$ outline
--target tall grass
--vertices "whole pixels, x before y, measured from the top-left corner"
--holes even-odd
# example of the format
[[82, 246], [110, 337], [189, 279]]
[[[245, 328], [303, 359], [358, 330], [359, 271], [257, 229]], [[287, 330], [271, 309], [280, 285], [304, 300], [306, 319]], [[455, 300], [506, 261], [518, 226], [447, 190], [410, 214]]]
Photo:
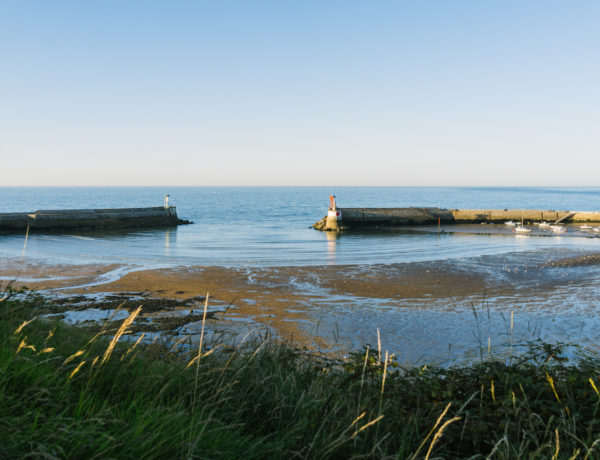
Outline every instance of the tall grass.
[[6, 299], [0, 302], [0, 457], [113, 458], [495, 458], [597, 458], [600, 445], [599, 391], [600, 363], [597, 357], [584, 357], [574, 365], [562, 359], [560, 347], [532, 342], [526, 352], [506, 362], [488, 361], [457, 368], [400, 368], [392, 358], [368, 346], [343, 361], [306, 353], [274, 340], [251, 341], [240, 347], [210, 353], [199, 349], [191, 357], [172, 353], [165, 346], [121, 341], [136, 312], [115, 331], [106, 330], [92, 337], [77, 327], [39, 319], [39, 301]]

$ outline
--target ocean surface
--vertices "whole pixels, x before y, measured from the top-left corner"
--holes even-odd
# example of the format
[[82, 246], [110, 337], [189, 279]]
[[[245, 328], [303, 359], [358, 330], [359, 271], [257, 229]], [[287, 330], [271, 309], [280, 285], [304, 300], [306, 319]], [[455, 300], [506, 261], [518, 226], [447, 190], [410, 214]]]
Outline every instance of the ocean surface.
[[[297, 265], [397, 263], [462, 258], [540, 250], [553, 252], [600, 250], [600, 239], [585, 237], [539, 237], [517, 238], [513, 235], [487, 236], [472, 234], [411, 233], [387, 231], [351, 232], [336, 238], [308, 227], [326, 214], [329, 194], [336, 194], [339, 207], [391, 207], [426, 206], [469, 209], [488, 208], [548, 209], [586, 211], [600, 211], [600, 188], [492, 188], [314, 187], [84, 187], [0, 187], [0, 212], [20, 212], [53, 209], [108, 208], [162, 206], [164, 193], [170, 194], [170, 203], [176, 206], [180, 218], [192, 220], [194, 224], [170, 229], [88, 232], [72, 231], [60, 234], [30, 234], [25, 252], [29, 258], [56, 263], [123, 263], [157, 267], [181, 265], [266, 266]], [[25, 235], [0, 235], [0, 256], [14, 257], [22, 255]]]

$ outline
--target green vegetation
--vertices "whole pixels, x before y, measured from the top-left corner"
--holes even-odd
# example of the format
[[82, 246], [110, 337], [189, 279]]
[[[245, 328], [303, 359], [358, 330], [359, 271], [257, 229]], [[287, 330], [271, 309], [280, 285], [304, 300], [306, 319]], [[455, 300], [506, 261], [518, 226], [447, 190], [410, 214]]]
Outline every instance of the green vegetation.
[[573, 365], [561, 357], [561, 347], [539, 343], [530, 345], [525, 353], [506, 362], [489, 361], [453, 369], [430, 368], [402, 369], [377, 350], [366, 348], [342, 362], [315, 355], [269, 340], [235, 349], [219, 349], [183, 357], [158, 344], [146, 345], [115, 339], [128, 327], [127, 319], [118, 331], [105, 329], [93, 337], [88, 331], [56, 321], [37, 319], [43, 300], [33, 297], [22, 300], [3, 299], [0, 304], [0, 458], [42, 457], [49, 458], [397, 458], [599, 458], [600, 441], [600, 395], [598, 391], [600, 362], [596, 357], [583, 357]]

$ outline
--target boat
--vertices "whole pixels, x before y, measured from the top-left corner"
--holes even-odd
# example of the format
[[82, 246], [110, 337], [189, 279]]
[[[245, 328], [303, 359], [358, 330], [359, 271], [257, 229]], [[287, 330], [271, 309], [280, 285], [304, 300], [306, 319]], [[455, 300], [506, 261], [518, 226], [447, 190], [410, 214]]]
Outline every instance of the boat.
[[540, 228], [549, 228], [550, 226], [550, 224], [544, 221], [538, 224]]
[[504, 224], [508, 226], [515, 226], [515, 222], [514, 222], [511, 220], [507, 221]]
[[591, 226], [587, 224], [584, 224], [580, 226], [580, 229], [584, 230], [588, 230], [592, 229], [592, 226]]
[[600, 227], [594, 227], [593, 230], [595, 232], [600, 232]]
[[550, 225], [549, 229], [550, 228], [553, 232], [561, 233], [562, 232], [566, 232], [566, 230], [564, 226], [560, 225]]
[[521, 233], [526, 233], [531, 232], [531, 229], [525, 227], [523, 221], [523, 216], [522, 216], [520, 225], [517, 225], [515, 231]]

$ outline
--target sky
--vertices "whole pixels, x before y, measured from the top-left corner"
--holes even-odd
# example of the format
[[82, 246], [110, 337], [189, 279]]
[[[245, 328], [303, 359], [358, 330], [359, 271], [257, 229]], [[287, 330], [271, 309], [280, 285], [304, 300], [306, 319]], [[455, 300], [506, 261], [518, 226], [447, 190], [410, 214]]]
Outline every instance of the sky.
[[0, 1], [0, 186], [132, 185], [137, 186], [337, 185], [372, 186], [600, 186], [600, 2], [594, 1], [290, 1], [51, 1]]

